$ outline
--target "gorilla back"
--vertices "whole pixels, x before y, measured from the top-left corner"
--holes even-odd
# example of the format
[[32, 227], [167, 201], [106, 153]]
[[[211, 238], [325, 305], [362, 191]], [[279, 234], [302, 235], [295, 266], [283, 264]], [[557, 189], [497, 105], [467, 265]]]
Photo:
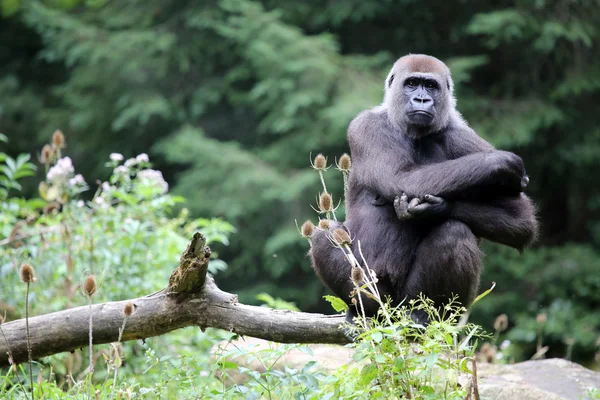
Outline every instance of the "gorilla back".
[[[348, 137], [353, 161], [347, 196], [347, 218], [343, 226], [350, 234], [355, 244], [360, 240], [363, 253], [370, 268], [376, 272], [381, 296], [389, 296], [394, 304], [423, 294], [442, 306], [455, 294], [464, 306], [470, 305], [477, 291], [482, 267], [482, 255], [478, 246], [479, 238], [484, 238], [522, 250], [536, 238], [537, 230], [534, 207], [528, 197], [522, 193], [528, 182], [522, 160], [513, 153], [496, 150], [469, 128], [456, 109], [450, 72], [444, 63], [433, 57], [422, 55], [408, 55], [397, 60], [386, 79], [384, 101], [380, 106], [362, 112], [350, 123]], [[329, 231], [317, 230], [312, 237], [311, 260], [316, 273], [333, 292], [349, 304], [349, 318], [357, 316], [357, 310], [352, 304], [350, 294], [354, 287], [350, 279], [351, 267], [341, 250], [332, 246], [327, 236], [341, 224], [331, 222]], [[363, 297], [365, 313], [372, 317], [377, 311], [377, 303]], [[358, 248], [352, 248], [359, 260]]]

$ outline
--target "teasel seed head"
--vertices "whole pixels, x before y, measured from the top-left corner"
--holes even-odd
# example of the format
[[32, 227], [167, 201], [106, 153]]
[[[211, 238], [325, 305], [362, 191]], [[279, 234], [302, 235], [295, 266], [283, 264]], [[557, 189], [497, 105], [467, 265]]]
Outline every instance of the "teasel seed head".
[[491, 345], [492, 344], [485, 342], [482, 346], [480, 350], [480, 353], [482, 357], [486, 362], [491, 363], [494, 361], [496, 355], [496, 351], [495, 347]]
[[40, 161], [42, 164], [46, 164], [50, 162], [53, 156], [53, 151], [52, 147], [48, 144], [45, 144], [42, 149], [40, 157]]
[[63, 148], [65, 143], [65, 138], [63, 132], [58, 129], [53, 133], [52, 138], [52, 144], [57, 148]]
[[96, 279], [94, 275], [90, 275], [86, 277], [83, 288], [85, 296], [92, 297], [96, 292], [97, 288]]
[[328, 230], [330, 227], [330, 221], [326, 219], [323, 219], [319, 221], [319, 228], [323, 229], [324, 230]]
[[123, 310], [124, 315], [127, 316], [127, 317], [132, 315], [134, 311], [134, 307], [133, 303], [129, 302], [127, 302], [124, 307]]
[[505, 331], [507, 329], [508, 325], [508, 318], [506, 314], [500, 314], [496, 319], [494, 323], [494, 329], [499, 332]]
[[314, 226], [310, 220], [308, 220], [304, 222], [301, 228], [301, 232], [303, 237], [310, 238], [312, 235], [314, 230]]
[[351, 274], [351, 279], [353, 283], [358, 285], [362, 283], [364, 279], [363, 269], [356, 267], [352, 267]]
[[350, 156], [346, 153], [344, 153], [340, 158], [338, 165], [339, 169], [342, 171], [348, 172], [351, 168], [351, 160]]
[[352, 243], [350, 236], [343, 228], [338, 228], [333, 231], [333, 232], [332, 236], [334, 241], [340, 245], [340, 246], [349, 245]]
[[320, 195], [319, 202], [319, 208], [321, 212], [331, 212], [333, 209], [333, 202], [332, 198], [330, 194], [326, 192], [324, 192]]
[[30, 264], [26, 263], [24, 263], [21, 268], [21, 278], [24, 283], [32, 283], [36, 281], [35, 273], [34, 269]]
[[326, 159], [324, 155], [320, 153], [314, 158], [313, 168], [317, 170], [325, 170], [326, 168]]
[[547, 319], [547, 315], [544, 313], [539, 313], [536, 318], [536, 322], [540, 325], [542, 325], [546, 323]]

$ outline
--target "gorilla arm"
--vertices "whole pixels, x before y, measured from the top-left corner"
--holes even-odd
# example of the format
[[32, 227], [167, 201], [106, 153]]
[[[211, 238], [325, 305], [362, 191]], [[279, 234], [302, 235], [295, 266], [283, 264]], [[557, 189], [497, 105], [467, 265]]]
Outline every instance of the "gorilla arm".
[[525, 194], [521, 193], [520, 196], [499, 198], [490, 202], [482, 203], [459, 201], [450, 206], [450, 217], [461, 221], [467, 225], [476, 236], [509, 246], [521, 251], [535, 241], [538, 231], [538, 225], [535, 215], [535, 209], [531, 201]]
[[503, 197], [497, 198], [484, 203], [464, 201], [460, 200], [448, 202], [439, 197], [427, 195], [421, 199], [415, 198], [409, 202], [407, 196], [403, 195], [394, 202], [397, 217], [404, 220], [437, 219], [441, 220], [449, 218], [460, 221], [467, 225], [476, 236], [509, 246], [521, 251], [535, 241], [538, 231], [538, 225], [535, 215], [535, 209], [531, 201], [525, 194], [521, 193], [517, 196]]
[[[411, 197], [419, 197], [428, 194], [434, 194], [450, 200], [473, 188], [492, 185], [499, 185], [510, 187], [515, 193], [519, 193], [522, 180], [525, 176], [523, 162], [519, 157], [512, 153], [495, 150], [473, 132], [471, 136], [466, 136], [458, 143], [449, 145], [462, 145], [460, 152], [467, 155], [454, 159], [417, 167], [411, 159], [407, 149], [403, 148], [401, 142], [402, 138], [393, 137], [393, 131], [386, 125], [385, 114], [366, 110], [353, 120], [348, 130], [348, 136], [353, 162], [351, 179], [357, 181], [363, 186], [368, 186], [391, 203], [399, 194], [406, 193]], [[453, 127], [449, 127], [445, 135], [458, 136]]]

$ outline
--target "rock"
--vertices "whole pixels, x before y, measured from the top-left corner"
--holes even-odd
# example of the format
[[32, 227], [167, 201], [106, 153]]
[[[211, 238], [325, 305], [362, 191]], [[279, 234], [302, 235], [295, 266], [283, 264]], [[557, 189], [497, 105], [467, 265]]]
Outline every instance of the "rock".
[[[545, 359], [505, 365], [482, 363], [477, 363], [479, 392], [482, 400], [582, 400], [593, 399], [589, 395], [589, 390], [594, 388], [600, 391], [600, 373], [590, 370], [572, 362], [562, 359]], [[352, 361], [352, 349], [334, 345], [306, 345], [313, 351], [313, 356], [298, 350], [292, 350], [279, 360], [276, 364], [293, 368], [301, 368], [308, 362], [314, 360], [323, 368], [327, 370], [334, 370]], [[254, 351], [271, 347], [277, 344], [258, 339], [248, 337], [231, 343], [228, 347], [234, 345], [239, 348], [252, 347]], [[241, 357], [234, 360], [238, 365], [244, 365], [254, 370], [263, 371], [262, 366], [256, 361], [248, 363]]]
[[485, 399], [510, 400], [516, 399], [529, 400], [555, 400], [570, 399], [579, 400], [588, 398], [589, 389], [593, 388], [600, 389], [600, 373], [585, 368], [575, 363], [562, 359], [547, 359], [543, 360], [528, 361], [515, 364], [504, 365], [492, 364], [478, 364], [478, 368], [480, 395]]

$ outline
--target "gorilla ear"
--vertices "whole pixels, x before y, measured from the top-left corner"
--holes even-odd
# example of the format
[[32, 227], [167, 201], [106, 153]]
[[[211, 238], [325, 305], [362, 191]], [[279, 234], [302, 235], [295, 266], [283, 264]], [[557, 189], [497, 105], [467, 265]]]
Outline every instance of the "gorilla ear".
[[395, 76], [396, 75], [392, 74], [389, 79], [388, 83], [388, 87], [391, 87], [393, 81]]

